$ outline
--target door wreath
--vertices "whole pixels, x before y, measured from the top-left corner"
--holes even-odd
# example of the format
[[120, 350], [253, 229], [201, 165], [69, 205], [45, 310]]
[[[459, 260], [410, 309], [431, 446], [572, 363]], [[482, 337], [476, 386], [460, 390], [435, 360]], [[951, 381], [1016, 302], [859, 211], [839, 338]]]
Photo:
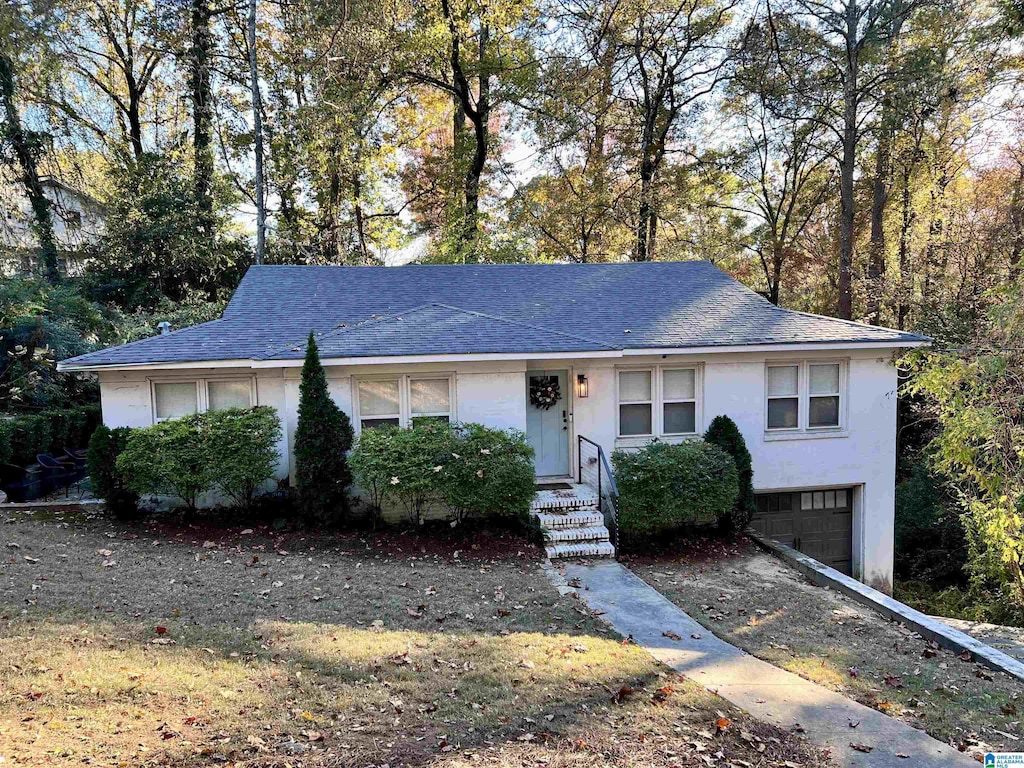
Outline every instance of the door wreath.
[[547, 410], [554, 406], [561, 398], [558, 376], [537, 376], [531, 377], [530, 390], [530, 403], [535, 407]]

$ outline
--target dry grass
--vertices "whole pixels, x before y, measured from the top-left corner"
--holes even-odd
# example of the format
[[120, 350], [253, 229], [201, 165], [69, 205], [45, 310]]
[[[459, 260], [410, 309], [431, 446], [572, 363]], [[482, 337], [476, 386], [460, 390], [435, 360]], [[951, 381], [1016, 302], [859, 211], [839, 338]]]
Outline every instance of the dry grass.
[[995, 750], [1020, 750], [1024, 737], [1024, 684], [1010, 676], [961, 659], [952, 653], [935, 648], [912, 631], [831, 590], [815, 587], [776, 559], [746, 544], [711, 543], [682, 557], [636, 560], [629, 567], [715, 634], [761, 658], [928, 732], [934, 737], [973, 753]]
[[[560, 597], [541, 573], [539, 552], [521, 539], [480, 537], [474, 544], [395, 537], [270, 537], [267, 532], [111, 524], [101, 519], [58, 515], [48, 520], [23, 516], [0, 524], [0, 657], [0, 755], [10, 764], [333, 766], [453, 764], [580, 766], [727, 764], [765, 766], [822, 761], [803, 741], [732, 711], [724, 701], [667, 671], [634, 646], [624, 644], [572, 599]], [[722, 715], [732, 722], [720, 732], [714, 724]]]

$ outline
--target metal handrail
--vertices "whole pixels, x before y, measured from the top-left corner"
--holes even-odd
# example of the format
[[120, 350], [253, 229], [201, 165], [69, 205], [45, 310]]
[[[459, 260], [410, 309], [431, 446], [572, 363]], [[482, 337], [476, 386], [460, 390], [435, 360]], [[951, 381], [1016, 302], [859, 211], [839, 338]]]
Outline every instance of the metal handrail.
[[599, 505], [603, 507], [604, 492], [603, 479], [607, 477], [608, 492], [611, 514], [611, 520], [606, 520], [612, 542], [617, 545], [617, 512], [618, 490], [610, 464], [602, 447], [597, 443], [582, 435], [578, 435], [577, 456], [578, 461], [577, 478], [579, 483], [583, 484], [583, 467], [582, 444], [586, 443], [594, 447], [597, 452], [597, 490]]

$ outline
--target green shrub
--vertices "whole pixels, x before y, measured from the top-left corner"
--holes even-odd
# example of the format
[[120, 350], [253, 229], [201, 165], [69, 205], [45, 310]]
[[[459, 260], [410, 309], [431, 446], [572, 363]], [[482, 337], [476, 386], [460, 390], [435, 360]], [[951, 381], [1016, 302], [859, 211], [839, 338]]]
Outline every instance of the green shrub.
[[0, 419], [0, 461], [26, 467], [35, 463], [37, 454], [46, 453], [62, 455], [65, 448], [79, 449], [87, 446], [91, 436], [100, 422], [100, 409], [98, 405], [87, 405], [61, 409], [50, 409], [28, 414], [21, 414]]
[[309, 336], [300, 385], [300, 399], [294, 451], [296, 467], [296, 483], [301, 508], [308, 522], [315, 525], [334, 524], [344, 517], [348, 510], [347, 490], [353, 480], [346, 456], [352, 446], [353, 431], [347, 415], [339, 409], [330, 396], [312, 331]]
[[89, 443], [87, 453], [87, 464], [91, 486], [95, 494], [105, 500], [107, 509], [116, 517], [122, 519], [130, 518], [138, 513], [139, 495], [128, 487], [125, 476], [118, 468], [116, 462], [126, 446], [131, 430], [125, 427], [111, 429], [101, 424], [96, 429]]
[[690, 441], [676, 445], [656, 441], [634, 452], [615, 451], [612, 456], [619, 495], [618, 525], [621, 539], [627, 548], [638, 546], [658, 535], [688, 527], [716, 524], [722, 517], [731, 513], [738, 495], [738, 474], [735, 463], [727, 453], [717, 446], [698, 441]]
[[438, 466], [443, 468], [433, 473], [438, 492], [457, 524], [473, 517], [498, 516], [516, 517], [526, 521], [535, 492], [534, 452], [524, 433], [513, 430], [504, 431], [485, 427], [479, 424], [454, 425], [450, 432], [449, 449]]
[[404, 508], [409, 522], [420, 526], [424, 520], [424, 513], [429, 503], [439, 498], [438, 475], [444, 459], [451, 458], [452, 436], [451, 429], [447, 423], [437, 422], [426, 422], [407, 429], [392, 429], [387, 431], [391, 439], [386, 442], [383, 464], [390, 468], [391, 475], [386, 482], [386, 497], [398, 503]]
[[13, 418], [0, 417], [0, 464], [5, 464], [12, 463], [13, 459], [12, 441], [15, 427], [15, 422]]
[[402, 506], [411, 524], [422, 525], [426, 508], [433, 503], [443, 503], [455, 524], [474, 518], [496, 515], [526, 518], [536, 490], [532, 451], [523, 432], [492, 429], [479, 424], [450, 424], [439, 422], [422, 422], [407, 429], [387, 427], [362, 431], [350, 458], [358, 486], [369, 496], [370, 503], [377, 511], [386, 500]]
[[246, 509], [252, 506], [255, 495], [266, 482], [272, 478], [279, 458], [277, 444], [281, 436], [281, 423], [274, 409], [266, 405], [251, 408], [215, 411], [204, 414], [206, 443], [215, 489], [233, 501], [236, 507]]
[[130, 489], [142, 495], [151, 494], [178, 497], [190, 513], [196, 510], [200, 494], [211, 488], [217, 479], [210, 458], [205, 436], [205, 423], [203, 414], [194, 414], [178, 419], [168, 420], [147, 428], [132, 430], [123, 451], [116, 461], [116, 469], [123, 474]]
[[355, 445], [349, 456], [349, 463], [360, 490], [366, 495], [371, 511], [375, 518], [379, 518], [383, 504], [389, 495], [390, 480], [395, 476], [391, 470], [392, 460], [390, 453], [391, 444], [394, 439], [393, 433], [398, 431], [398, 427], [382, 427], [374, 429], [364, 429], [356, 440]]
[[736, 466], [738, 477], [738, 496], [732, 514], [725, 519], [730, 527], [742, 530], [751, 520], [756, 510], [752, 480], [753, 476], [752, 459], [742, 434], [733, 420], [727, 416], [721, 415], [714, 418], [704, 436], [705, 442], [719, 447], [731, 456]]
[[925, 581], [938, 590], [948, 586], [966, 586], [967, 575], [964, 569], [968, 559], [968, 546], [959, 506], [943, 489], [940, 480], [929, 468], [925, 461], [917, 461], [910, 469], [909, 475], [896, 486], [895, 511], [895, 574], [898, 579]]

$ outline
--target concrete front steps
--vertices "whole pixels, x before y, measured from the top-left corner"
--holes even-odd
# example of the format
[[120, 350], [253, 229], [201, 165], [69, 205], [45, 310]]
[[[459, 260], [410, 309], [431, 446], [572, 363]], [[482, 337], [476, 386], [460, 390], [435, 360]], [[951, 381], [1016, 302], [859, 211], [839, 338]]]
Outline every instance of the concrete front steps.
[[547, 557], [552, 558], [595, 557], [614, 557], [615, 550], [609, 539], [609, 533], [600, 510], [597, 494], [585, 485], [573, 485], [570, 489], [540, 490], [531, 505], [531, 512], [537, 519], [544, 534]]

